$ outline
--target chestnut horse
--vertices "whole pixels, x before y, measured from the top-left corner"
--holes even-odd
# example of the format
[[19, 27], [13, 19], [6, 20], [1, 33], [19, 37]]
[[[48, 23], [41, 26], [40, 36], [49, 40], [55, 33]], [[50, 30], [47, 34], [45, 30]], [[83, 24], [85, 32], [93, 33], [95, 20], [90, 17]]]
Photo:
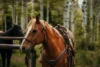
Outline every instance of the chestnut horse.
[[36, 18], [31, 20], [29, 25], [27, 29], [27, 34], [26, 32], [25, 38], [22, 43], [20, 48], [21, 48], [22, 51], [26, 51], [32, 49], [32, 47], [33, 47], [41, 43], [43, 44], [43, 51], [42, 56], [42, 60], [41, 64], [42, 62], [42, 67], [68, 67], [67, 64], [67, 56], [66, 49], [67, 47], [65, 46], [65, 42], [61, 34], [54, 28], [49, 24], [46, 22], [42, 20], [40, 20], [37, 16]]

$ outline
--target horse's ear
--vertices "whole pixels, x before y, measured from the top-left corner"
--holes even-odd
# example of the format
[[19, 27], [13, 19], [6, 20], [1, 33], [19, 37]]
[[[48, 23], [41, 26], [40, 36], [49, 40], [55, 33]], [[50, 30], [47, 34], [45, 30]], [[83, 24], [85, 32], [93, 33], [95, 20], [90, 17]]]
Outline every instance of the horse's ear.
[[40, 16], [38, 14], [36, 17], [36, 23], [39, 24], [40, 22]]

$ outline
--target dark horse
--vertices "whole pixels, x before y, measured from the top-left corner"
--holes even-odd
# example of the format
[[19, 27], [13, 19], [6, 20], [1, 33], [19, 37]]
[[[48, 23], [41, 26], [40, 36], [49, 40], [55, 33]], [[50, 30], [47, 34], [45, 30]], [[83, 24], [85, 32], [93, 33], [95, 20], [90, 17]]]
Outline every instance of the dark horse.
[[[0, 48], [0, 52], [2, 60], [2, 67], [6, 67], [5, 66], [7, 67], [10, 67], [10, 61], [12, 54], [12, 49], [4, 49]], [[17, 37], [24, 36], [24, 35], [20, 26], [18, 25], [12, 25], [14, 26], [7, 31], [1, 34], [0, 35], [1, 36], [8, 36], [12, 37], [17, 36]], [[8, 40], [0, 39], [0, 44], [13, 44], [13, 40]], [[6, 65], [7, 65], [8, 66], [6, 66]]]

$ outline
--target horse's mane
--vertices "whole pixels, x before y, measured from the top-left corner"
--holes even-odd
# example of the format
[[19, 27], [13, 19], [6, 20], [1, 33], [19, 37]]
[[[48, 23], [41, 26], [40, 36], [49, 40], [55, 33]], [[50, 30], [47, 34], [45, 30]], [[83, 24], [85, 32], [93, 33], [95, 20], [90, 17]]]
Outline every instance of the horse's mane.
[[[55, 29], [52, 25], [48, 24], [49, 23], [42, 20], [44, 22], [42, 23], [43, 25], [44, 26], [48, 28], [50, 28], [53, 33], [53, 35], [56, 35], [56, 36], [61, 38], [63, 41], [63, 37], [62, 36], [57, 29]], [[54, 34], [54, 33], [55, 33], [56, 34]]]

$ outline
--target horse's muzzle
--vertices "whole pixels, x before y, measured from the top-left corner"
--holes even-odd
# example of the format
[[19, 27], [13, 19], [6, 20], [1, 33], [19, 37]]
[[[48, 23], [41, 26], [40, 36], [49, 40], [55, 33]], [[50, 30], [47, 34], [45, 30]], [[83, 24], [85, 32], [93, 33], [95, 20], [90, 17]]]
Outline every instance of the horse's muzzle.
[[27, 48], [23, 46], [20, 47], [21, 53], [25, 52], [24, 53], [30, 52], [33, 48], [32, 46]]

